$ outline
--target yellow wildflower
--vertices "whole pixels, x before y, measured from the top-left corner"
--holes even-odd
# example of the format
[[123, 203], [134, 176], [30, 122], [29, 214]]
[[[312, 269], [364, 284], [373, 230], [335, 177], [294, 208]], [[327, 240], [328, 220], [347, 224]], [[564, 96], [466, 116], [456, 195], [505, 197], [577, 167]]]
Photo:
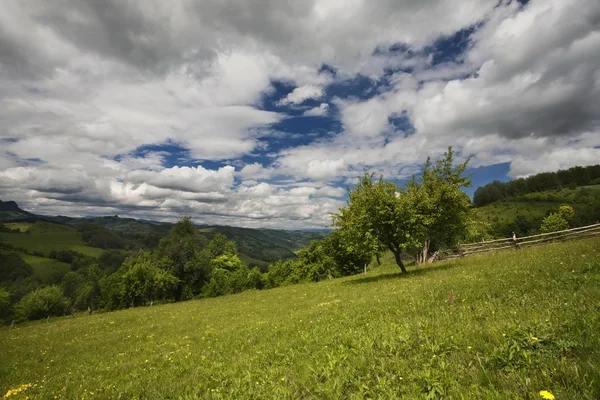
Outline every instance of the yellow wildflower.
[[543, 390], [539, 392], [539, 394], [543, 399], [550, 400], [554, 400], [555, 398], [555, 396], [549, 391]]
[[31, 387], [32, 387], [32, 384], [24, 384], [15, 389], [11, 389], [6, 393], [4, 397], [5, 399], [11, 397], [9, 396], [14, 396], [25, 391]]

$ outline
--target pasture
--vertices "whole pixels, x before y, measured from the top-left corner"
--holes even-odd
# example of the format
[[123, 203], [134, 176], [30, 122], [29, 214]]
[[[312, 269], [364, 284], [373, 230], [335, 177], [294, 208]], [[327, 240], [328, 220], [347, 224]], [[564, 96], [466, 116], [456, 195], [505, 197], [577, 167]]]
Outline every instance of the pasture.
[[418, 399], [541, 399], [540, 391], [549, 391], [558, 399], [600, 399], [600, 237], [578, 241], [470, 257], [465, 259], [409, 268], [409, 274], [402, 274], [390, 262], [363, 275], [201, 300], [27, 323], [0, 329], [0, 395], [20, 387], [25, 389], [19, 396], [32, 398], [165, 399], [313, 399], [413, 398]]
[[[103, 249], [89, 246], [82, 240], [81, 235], [77, 230], [71, 227], [67, 226], [42, 222], [38, 222], [26, 228], [27, 233], [4, 233], [0, 234], [0, 240], [16, 247], [26, 248], [27, 250], [41, 252], [47, 257], [51, 250], [73, 250], [88, 255], [96, 257], [100, 256], [104, 250]], [[18, 227], [22, 230], [27, 226], [20, 223]], [[13, 224], [5, 224], [10, 227]]]

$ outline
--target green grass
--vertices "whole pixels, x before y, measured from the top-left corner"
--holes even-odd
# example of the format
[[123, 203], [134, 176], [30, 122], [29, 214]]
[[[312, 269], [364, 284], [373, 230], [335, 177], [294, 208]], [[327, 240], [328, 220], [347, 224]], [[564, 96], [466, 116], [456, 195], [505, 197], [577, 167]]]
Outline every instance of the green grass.
[[100, 256], [104, 250], [102, 249], [89, 246], [82, 240], [81, 234], [72, 227], [44, 222], [37, 222], [28, 229], [29, 234], [9, 233], [4, 233], [0, 234], [0, 240], [18, 247], [22, 247], [32, 251], [39, 251], [48, 257], [50, 250], [74, 250], [84, 254], [96, 257]]
[[354, 277], [215, 298], [64, 319], [30, 323], [1, 329], [0, 393], [23, 384], [35, 384], [25, 394], [37, 398], [119, 398], [326, 399], [400, 398], [499, 399], [540, 399], [539, 390], [549, 390], [559, 399], [599, 399], [600, 391], [600, 238], [480, 256], [413, 268], [404, 276], [392, 264]]
[[19, 229], [20, 232], [25, 232], [30, 229], [33, 224], [32, 223], [24, 222], [14, 222], [12, 223], [4, 223], [4, 226], [10, 229]]
[[[71, 271], [70, 265], [57, 260], [25, 254], [26, 253], [17, 252], [23, 260], [33, 268], [34, 273], [33, 277], [43, 283], [52, 284], [59, 283], [61, 279], [67, 272]], [[0, 252], [10, 252], [10, 250], [0, 250]]]

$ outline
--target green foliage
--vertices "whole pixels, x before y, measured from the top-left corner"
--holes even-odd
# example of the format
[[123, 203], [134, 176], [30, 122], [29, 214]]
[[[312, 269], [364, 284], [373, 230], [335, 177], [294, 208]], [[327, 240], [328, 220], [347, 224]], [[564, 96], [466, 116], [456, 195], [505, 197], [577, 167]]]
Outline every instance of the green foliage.
[[356, 248], [360, 254], [377, 255], [385, 245], [394, 255], [398, 266], [406, 272], [401, 256], [405, 252], [422, 248], [425, 259], [432, 240], [438, 246], [447, 246], [455, 244], [457, 240], [465, 235], [469, 219], [470, 201], [468, 197], [460, 188], [471, 185], [470, 179], [463, 176], [467, 162], [454, 167], [453, 151], [451, 147], [434, 165], [428, 158], [419, 180], [415, 177], [402, 189], [393, 182], [381, 178], [374, 182], [374, 174], [365, 174], [353, 190], [348, 190], [349, 201], [346, 207], [340, 208], [339, 213], [332, 216], [333, 225], [338, 227], [347, 246], [352, 249]]
[[422, 244], [422, 257], [424, 261], [427, 259], [430, 246], [432, 242], [438, 247], [452, 246], [466, 234], [470, 218], [471, 203], [469, 197], [460, 189], [471, 186], [471, 178], [463, 176], [469, 160], [455, 167], [452, 147], [433, 165], [428, 158], [420, 179], [414, 178], [408, 182], [406, 196], [408, 200], [416, 222], [415, 231], [411, 232], [413, 236], [420, 239]]
[[228, 240], [226, 236], [219, 233], [213, 237], [206, 247], [206, 248], [212, 259], [226, 254], [237, 255], [237, 248], [235, 242]]
[[112, 273], [116, 271], [122, 264], [126, 258], [126, 253], [120, 250], [107, 250], [98, 258], [98, 262], [101, 267], [108, 273]]
[[91, 246], [106, 249], [123, 249], [125, 246], [125, 240], [116, 232], [96, 224], [87, 224], [80, 228], [83, 241]]
[[592, 224], [600, 219], [600, 185], [594, 186], [578, 187], [572, 190], [565, 188], [560, 190], [536, 192], [512, 197], [474, 209], [474, 218], [478, 221], [483, 221], [491, 223], [492, 235], [497, 238], [508, 237], [514, 231], [519, 236], [530, 235], [538, 233], [542, 220], [552, 212], [556, 212], [560, 205], [567, 204], [572, 207], [575, 215], [568, 221], [570, 226], [575, 227]]
[[149, 301], [168, 298], [176, 290], [179, 280], [170, 272], [167, 260], [156, 258], [151, 252], [143, 252], [128, 258], [118, 271], [119, 281], [119, 300], [121, 307], [142, 305]]
[[476, 207], [480, 207], [507, 198], [524, 195], [531, 193], [546, 191], [565, 188], [574, 189], [579, 186], [593, 185], [598, 183], [600, 179], [600, 165], [583, 167], [574, 167], [567, 170], [562, 170], [555, 172], [550, 172], [542, 173], [525, 178], [518, 179], [508, 182], [495, 181], [487, 185], [478, 188], [474, 193], [473, 202]]
[[206, 251], [202, 251], [206, 243], [205, 237], [200, 236], [189, 217], [185, 217], [174, 225], [171, 231], [162, 239], [156, 252], [157, 258], [166, 260], [166, 265], [169, 273], [177, 279], [174, 295], [176, 301], [192, 298], [196, 294], [200, 292], [203, 284], [207, 281], [210, 274], [210, 256]]
[[575, 211], [574, 210], [571, 206], [567, 205], [561, 205], [559, 208], [558, 213], [564, 220], [569, 221], [573, 219], [575, 215]]
[[15, 252], [8, 253], [0, 253], [0, 282], [12, 282], [23, 279], [32, 275], [33, 275], [33, 268], [28, 264]]
[[10, 292], [4, 288], [0, 286], [0, 323], [7, 321], [11, 318], [13, 310], [12, 309], [12, 305]]
[[543, 220], [541, 225], [540, 232], [543, 233], [547, 233], [559, 231], [569, 229], [568, 221], [564, 219], [560, 213], [552, 213]]
[[23, 297], [16, 306], [16, 311], [20, 318], [26, 320], [32, 320], [44, 318], [48, 316], [57, 316], [62, 315], [69, 309], [69, 301], [63, 294], [61, 290], [58, 286], [48, 286], [43, 288], [39, 288]]

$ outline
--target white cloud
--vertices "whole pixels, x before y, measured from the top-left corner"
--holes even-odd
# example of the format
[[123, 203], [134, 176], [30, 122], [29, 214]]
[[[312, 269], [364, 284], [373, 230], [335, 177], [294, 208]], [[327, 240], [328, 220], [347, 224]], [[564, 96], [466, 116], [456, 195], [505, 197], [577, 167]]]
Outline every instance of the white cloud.
[[165, 169], [159, 172], [153, 171], [136, 170], [127, 175], [127, 180], [135, 184], [147, 183], [156, 187], [198, 193], [215, 191], [232, 186], [234, 179], [234, 167], [228, 166], [223, 167], [216, 170], [207, 170], [201, 166], [193, 167], [181, 167], [175, 166], [171, 168]]
[[[594, 0], [532, 0], [526, 4], [480, 0], [385, 1], [381, 2], [314, 0], [303, 2], [176, 1], [167, 3], [139, 1], [98, 3], [94, 1], [23, 2], [7, 0], [0, 15], [0, 109], [2, 148], [0, 155], [0, 183], [4, 194], [37, 212], [66, 214], [119, 213], [142, 217], [173, 218], [173, 213], [191, 213], [207, 221], [252, 226], [316, 227], [328, 224], [328, 214], [342, 204], [343, 189], [322, 182], [346, 181], [368, 170], [397, 179], [416, 172], [426, 156], [437, 156], [452, 144], [462, 158], [471, 156], [474, 167], [510, 161], [512, 177], [597, 162], [600, 132], [600, 3]], [[273, 127], [287, 116], [261, 109], [266, 96], [274, 93], [273, 81], [283, 81], [296, 88], [278, 103], [300, 110], [307, 99], [323, 102], [301, 115], [336, 119], [342, 125], [310, 142], [313, 132], [295, 135], [303, 141], [301, 146], [289, 146]], [[449, 34], [481, 22], [464, 53], [457, 61], [431, 66], [432, 56], [419, 50], [440, 36]], [[365, 100], [358, 91], [331, 99], [329, 85], [351, 82], [359, 74], [378, 80], [389, 69], [403, 69], [385, 77], [386, 84], [372, 88], [377, 94]], [[228, 160], [242, 169], [169, 166], [203, 162]], [[162, 150], [137, 152], [141, 148], [164, 144], [181, 146], [184, 151], [176, 156]], [[374, 51], [401, 42], [417, 53]], [[335, 68], [336, 74], [320, 71], [323, 63]], [[251, 156], [260, 162], [246, 164]]]
[[309, 99], [320, 99], [323, 95], [323, 91], [322, 87], [313, 85], [304, 85], [306, 86], [297, 87], [285, 97], [280, 100], [278, 104], [282, 105], [291, 104], [300, 104]]
[[328, 115], [329, 113], [329, 105], [326, 103], [322, 103], [317, 107], [315, 107], [305, 111], [302, 116], [309, 117], [307, 116], [319, 117], [323, 117]]

